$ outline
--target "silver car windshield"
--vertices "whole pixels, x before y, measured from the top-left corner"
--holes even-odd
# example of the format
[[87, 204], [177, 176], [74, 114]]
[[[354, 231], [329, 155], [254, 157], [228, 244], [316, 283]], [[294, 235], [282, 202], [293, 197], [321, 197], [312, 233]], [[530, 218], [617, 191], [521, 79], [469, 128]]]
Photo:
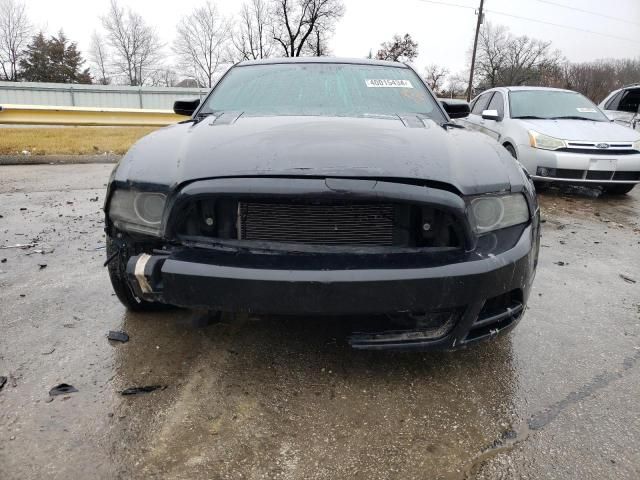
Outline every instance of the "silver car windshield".
[[511, 91], [509, 95], [511, 118], [572, 119], [598, 121], [609, 121], [606, 117], [594, 103], [579, 93], [566, 91], [544, 90], [522, 90], [518, 91]]
[[301, 64], [274, 64], [241, 66], [233, 68], [215, 88], [199, 112], [204, 114], [220, 111], [237, 111], [246, 116], [257, 115], [277, 116], [281, 115], [322, 116], [381, 116], [397, 118], [398, 114], [416, 114], [426, 116], [441, 124], [446, 120], [435, 100], [419, 77], [409, 68], [353, 64]]

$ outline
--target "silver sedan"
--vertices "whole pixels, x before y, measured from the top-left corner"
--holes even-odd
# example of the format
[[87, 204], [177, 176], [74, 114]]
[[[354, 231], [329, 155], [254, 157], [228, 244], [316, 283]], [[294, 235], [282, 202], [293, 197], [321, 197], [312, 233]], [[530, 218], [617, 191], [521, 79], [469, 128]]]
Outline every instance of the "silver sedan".
[[608, 193], [621, 194], [629, 192], [640, 180], [640, 132], [614, 123], [593, 103], [581, 94], [568, 90], [538, 87], [500, 87], [485, 91], [471, 102], [471, 115], [460, 121], [468, 127], [492, 137], [505, 147], [528, 171], [536, 183], [547, 182], [601, 185]]

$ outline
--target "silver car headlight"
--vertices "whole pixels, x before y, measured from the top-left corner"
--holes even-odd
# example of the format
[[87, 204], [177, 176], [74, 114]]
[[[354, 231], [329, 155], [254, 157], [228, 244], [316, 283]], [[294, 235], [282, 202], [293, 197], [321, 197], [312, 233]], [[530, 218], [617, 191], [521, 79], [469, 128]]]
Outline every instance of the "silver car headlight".
[[152, 192], [141, 192], [133, 190], [116, 190], [112, 196], [109, 206], [109, 216], [117, 228], [122, 230], [158, 236], [160, 232], [160, 226], [166, 201], [166, 195], [162, 193]]
[[529, 129], [528, 133], [531, 147], [540, 149], [551, 150], [556, 150], [561, 148], [565, 148], [568, 146], [564, 140], [559, 139], [546, 135], [540, 133]]
[[475, 197], [470, 200], [468, 209], [470, 220], [475, 232], [481, 234], [492, 231], [528, 222], [530, 218], [530, 214], [527, 202], [523, 194], [492, 195], [486, 195]]

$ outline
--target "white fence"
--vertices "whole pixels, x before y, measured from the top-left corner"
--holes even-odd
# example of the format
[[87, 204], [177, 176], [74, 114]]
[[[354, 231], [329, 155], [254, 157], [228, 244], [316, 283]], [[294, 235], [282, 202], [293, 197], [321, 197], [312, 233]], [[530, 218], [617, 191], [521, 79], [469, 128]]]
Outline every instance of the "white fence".
[[139, 87], [90, 85], [20, 82], [0, 82], [0, 104], [83, 107], [104, 108], [148, 109], [172, 110], [173, 102], [178, 99], [198, 97], [203, 98], [208, 93], [208, 89], [171, 87]]

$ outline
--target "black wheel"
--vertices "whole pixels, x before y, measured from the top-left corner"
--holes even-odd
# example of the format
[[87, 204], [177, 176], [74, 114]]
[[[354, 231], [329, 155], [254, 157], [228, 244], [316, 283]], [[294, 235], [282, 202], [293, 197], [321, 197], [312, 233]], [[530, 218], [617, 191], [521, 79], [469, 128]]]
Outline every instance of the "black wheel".
[[106, 246], [107, 258], [111, 258], [115, 253], [115, 256], [108, 265], [109, 276], [115, 293], [122, 304], [128, 309], [132, 311], [156, 311], [166, 309], [166, 305], [158, 303], [146, 301], [137, 297], [131, 288], [127, 280], [126, 271], [126, 265], [130, 255], [126, 248], [119, 251], [116, 241], [107, 236]]
[[603, 185], [603, 189], [605, 193], [615, 195], [623, 195], [629, 193], [635, 186], [635, 184], [614, 184], [612, 185]]
[[515, 150], [513, 146], [510, 144], [504, 144], [504, 148], [510, 153], [513, 158], [517, 159], [517, 155]]

